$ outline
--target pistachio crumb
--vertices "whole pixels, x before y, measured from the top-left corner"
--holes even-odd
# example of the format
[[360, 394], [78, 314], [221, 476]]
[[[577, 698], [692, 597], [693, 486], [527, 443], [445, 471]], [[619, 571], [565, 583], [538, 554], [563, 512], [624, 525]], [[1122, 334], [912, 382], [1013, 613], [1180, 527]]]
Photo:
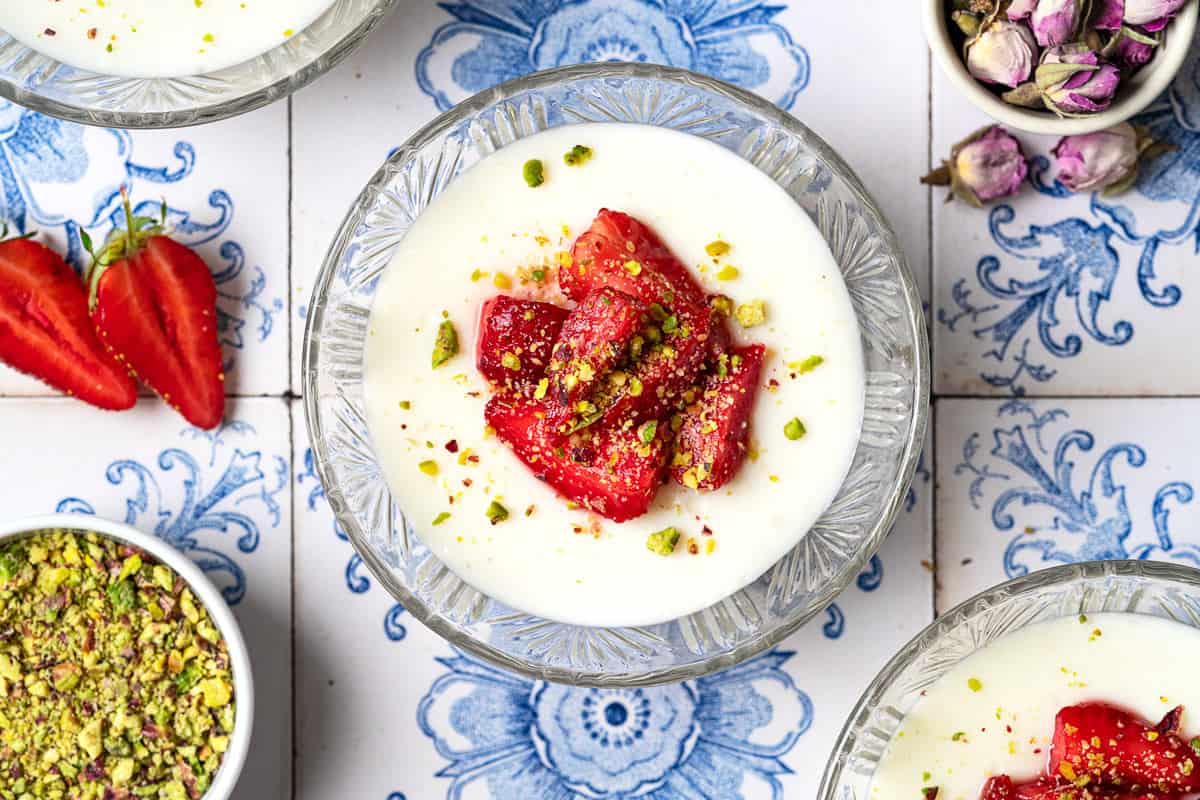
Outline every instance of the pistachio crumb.
[[979, 679], [975, 677], [968, 678], [967, 685], [971, 692], [979, 692], [983, 688], [983, 684]]
[[418, 464], [418, 469], [423, 473], [429, 476], [437, 476], [439, 473], [439, 467], [436, 461], [432, 460], [424, 460]]
[[668, 527], [650, 534], [646, 540], [647, 549], [656, 554], [666, 556], [673, 553], [681, 535], [679, 531], [674, 527]]
[[721, 281], [731, 281], [737, 279], [741, 272], [735, 267], [731, 265], [726, 265], [716, 273], [716, 278]]
[[526, 161], [523, 167], [523, 177], [527, 185], [531, 188], [535, 188], [541, 185], [545, 182], [544, 167], [542, 161], [538, 159], [531, 159]]
[[740, 325], [745, 328], [751, 328], [766, 322], [766, 306], [764, 300], [753, 300], [746, 303], [741, 304], [736, 308], [735, 316]]
[[447, 520], [451, 518], [451, 513], [443, 511], [436, 515], [432, 522], [432, 526], [439, 526]]
[[723, 240], [717, 239], [706, 245], [705, 252], [710, 256], [714, 258], [724, 256], [731, 250], [731, 246]]
[[486, 509], [485, 514], [492, 525], [496, 525], [509, 517], [509, 513], [505, 506], [497, 501], [493, 500]]
[[803, 437], [806, 433], [806, 428], [801, 420], [797, 417], [794, 417], [784, 425], [784, 433], [787, 439], [794, 441]]
[[452, 321], [445, 319], [439, 326], [432, 354], [432, 367], [437, 368], [444, 364], [457, 354], [459, 346], [457, 333]]
[[587, 162], [592, 156], [592, 148], [582, 145], [576, 145], [563, 156], [564, 163], [570, 166], [580, 166]]
[[626, 272], [635, 277], [639, 275], [642, 271], [642, 265], [637, 260], [627, 260], [623, 266]]

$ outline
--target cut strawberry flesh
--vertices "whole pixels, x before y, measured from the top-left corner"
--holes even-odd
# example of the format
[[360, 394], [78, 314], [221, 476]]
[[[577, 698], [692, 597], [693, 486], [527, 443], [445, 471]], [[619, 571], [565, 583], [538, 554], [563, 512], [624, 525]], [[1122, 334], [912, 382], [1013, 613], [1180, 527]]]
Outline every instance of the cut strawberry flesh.
[[564, 409], [579, 411], [578, 404], [589, 397], [613, 368], [627, 357], [629, 344], [642, 328], [645, 321], [645, 305], [633, 297], [609, 288], [601, 288], [587, 296], [565, 321], [553, 349], [546, 375], [549, 380], [549, 396]]
[[549, 363], [551, 350], [569, 313], [567, 309], [548, 303], [521, 299], [500, 295], [489, 300], [482, 306], [476, 357], [477, 366], [481, 374], [495, 385], [512, 389], [534, 386], [544, 374]]
[[979, 800], [1180, 800], [1181, 794], [1165, 793], [1149, 788], [1122, 788], [1088, 784], [1082, 787], [1072, 783], [1065, 783], [1044, 777], [1025, 783], [1016, 783], [1009, 776], [1002, 775], [988, 778]]
[[1101, 703], [1085, 703], [1061, 709], [1056, 717], [1055, 733], [1049, 762], [1051, 772], [1070, 780], [1086, 777], [1093, 782], [1123, 786], [1149, 786], [1168, 793], [1200, 793], [1200, 754], [1177, 734], [1179, 709], [1174, 710], [1157, 726], [1150, 725], [1128, 712]]
[[60, 256], [39, 243], [18, 239], [0, 243], [0, 360], [92, 405], [109, 410], [123, 410], [133, 406], [137, 398], [137, 385], [128, 372], [102, 345], [88, 317], [87, 297], [79, 278]]
[[675, 454], [671, 468], [672, 479], [690, 488], [713, 490], [721, 487], [734, 475], [746, 456], [749, 447], [750, 421], [758, 389], [758, 384], [766, 348], [757, 344], [730, 350], [722, 370], [708, 374], [701, 388], [700, 396], [686, 409], [675, 442]]
[[572, 249], [572, 264], [559, 272], [560, 287], [567, 296], [580, 301], [599, 287], [610, 287], [638, 298], [647, 304], [656, 303], [668, 308], [683, 304], [699, 307], [706, 305], [705, 294], [686, 268], [649, 227], [625, 213], [602, 209], [588, 230], [579, 236]]
[[492, 397], [485, 410], [485, 418], [497, 435], [538, 478], [548, 483], [563, 497], [615, 522], [623, 522], [646, 513], [663, 481], [669, 425], [657, 423], [652, 433], [646, 428], [617, 429], [611, 428], [590, 428], [573, 434], [565, 440], [555, 433], [545, 405], [526, 397], [502, 393]]
[[150, 387], [192, 424], [205, 430], [220, 425], [224, 409], [224, 378], [215, 309], [216, 291], [213, 277], [204, 261], [192, 250], [164, 236], [153, 236], [132, 256], [109, 265], [98, 279], [92, 316], [102, 341]]

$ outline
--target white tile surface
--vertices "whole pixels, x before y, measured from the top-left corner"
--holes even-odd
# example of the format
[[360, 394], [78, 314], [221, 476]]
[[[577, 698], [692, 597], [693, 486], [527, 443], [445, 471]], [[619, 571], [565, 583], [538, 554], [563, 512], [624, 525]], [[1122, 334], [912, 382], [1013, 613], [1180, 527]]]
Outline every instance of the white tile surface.
[[256, 682], [255, 733], [248, 761], [235, 796], [239, 800], [289, 797], [291, 782], [291, 595], [290, 420], [287, 406], [279, 399], [243, 399], [230, 404], [227, 427], [213, 435], [198, 432], [156, 401], [146, 400], [133, 410], [119, 414], [100, 412], [64, 398], [0, 400], [0, 439], [5, 457], [0, 460], [0, 500], [6, 519], [62, 511], [94, 514], [131, 523], [143, 531], [165, 538], [200, 561], [222, 565], [207, 572], [229, 599], [249, 645]]

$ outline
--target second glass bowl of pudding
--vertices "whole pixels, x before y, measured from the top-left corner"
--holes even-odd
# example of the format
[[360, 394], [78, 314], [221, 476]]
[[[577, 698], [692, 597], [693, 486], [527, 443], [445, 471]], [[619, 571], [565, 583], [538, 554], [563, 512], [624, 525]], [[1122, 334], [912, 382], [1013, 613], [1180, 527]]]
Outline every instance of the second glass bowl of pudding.
[[977, 800], [988, 777], [1008, 774], [1019, 784], [1047, 775], [1062, 780], [1049, 762], [1056, 714], [1063, 706], [1103, 702], [1154, 724], [1180, 704], [1194, 711], [1183, 716], [1184, 730], [1195, 731], [1194, 712], [1200, 705], [1193, 664], [1200, 655], [1200, 571], [1179, 565], [1141, 561], [1099, 561], [1053, 567], [998, 585], [955, 607], [926, 628], [888, 663], [856, 704], [836, 745], [817, 796], [819, 800], [881, 800], [927, 796], [925, 789], [938, 788], [938, 800]]
[[[729, 666], [777, 642], [817, 613], [852, 580], [891, 528], [916, 463], [927, 411], [928, 359], [919, 299], [894, 235], [859, 181], [827, 145], [790, 116], [748, 92], [684, 71], [647, 65], [599, 64], [564, 68], [523, 78], [475, 96], [428, 125], [391, 157], [360, 197], [334, 242], [317, 282], [304, 344], [306, 409], [317, 465], [338, 519], [371, 569], [409, 611], [453, 643], [492, 661], [536, 677], [573, 683], [639, 685], [686, 679]], [[404, 377], [429, 368], [428, 325], [402, 341], [395, 327], [372, 320], [372, 310], [402, 303], [390, 279], [403, 269], [410, 293], [420, 291], [423, 261], [430, 291], [445, 299], [458, 325], [469, 314], [432, 260], [394, 261], [434, 228], [455, 235], [454, 215], [434, 207], [417, 227], [412, 222], [445, 192], [453, 196], [459, 177], [499, 150], [489, 167], [519, 153], [511, 180], [528, 193], [518, 169], [531, 142], [548, 142], [562, 149], [577, 131], [591, 131], [606, 147], [637, 146], [626, 134], [636, 129], [647, 146], [695, 145], [714, 170], [735, 162], [763, 185], [804, 211], [793, 224], [814, 229], [828, 244], [830, 268], [841, 272], [862, 362], [856, 390], [866, 398], [853, 452], [813, 484], [822, 514], [778, 497], [768, 550], [781, 535], [793, 542], [747, 574], [709, 606], [660, 623], [640, 625], [636, 604], [653, 604], [666, 593], [642, 580], [616, 581], [608, 595], [631, 611], [623, 628], [581, 623], [581, 614], [542, 605], [542, 616], [515, 609], [456, 575], [431, 527], [432, 508], [411, 494], [400, 504], [385, 478], [395, 474], [397, 439], [380, 437], [382, 413], [371, 402], [363, 368], [380, 362], [373, 336], [387, 336], [399, 364], [392, 388], [405, 386]], [[632, 207], [675, 246], [680, 228], [653, 211], [670, 214], [665, 193], [654, 208]], [[552, 206], [576, 225], [607, 203], [637, 203], [629, 198], [596, 197], [585, 214], [569, 196]], [[523, 519], [524, 501], [503, 526], [479, 532], [479, 537], [514, 537]], [[568, 179], [558, 151], [545, 153], [548, 183]], [[532, 560], [509, 568], [536, 581], [554, 566]], [[462, 264], [460, 296], [480, 291], [468, 278], [476, 264]], [[481, 204], [463, 214], [502, 215], [505, 204]], [[756, 535], [750, 524], [724, 533], [724, 540]], [[687, 232], [702, 245], [722, 231]], [[477, 438], [484, 420], [472, 418], [465, 435]], [[600, 149], [588, 169], [601, 170], [605, 157]], [[461, 373], [474, 373], [470, 358], [461, 357]], [[461, 394], [469, 394], [471, 376], [464, 374]], [[447, 419], [458, 411], [445, 396]], [[529, 239], [557, 237], [531, 230]], [[729, 200], [753, 207], [754, 197]], [[630, 550], [645, 550], [643, 534]], [[560, 214], [545, 223], [557, 230]]]
[[270, 0], [251, 6], [231, 0], [200, 2], [145, 0], [146, 17], [131, 20], [118, 4], [100, 5], [90, 13], [71, 3], [50, 4], [43, 0], [5, 0], [0, 16], [0, 96], [32, 110], [79, 123], [124, 128], [168, 128], [206, 123], [247, 112], [287, 96], [331, 69], [357, 47], [396, 4], [396, 0]]

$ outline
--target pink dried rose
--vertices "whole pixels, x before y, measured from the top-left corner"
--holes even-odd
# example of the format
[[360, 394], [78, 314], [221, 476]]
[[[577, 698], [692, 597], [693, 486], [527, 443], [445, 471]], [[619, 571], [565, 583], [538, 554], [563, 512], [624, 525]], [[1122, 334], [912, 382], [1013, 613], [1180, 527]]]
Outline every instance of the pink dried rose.
[[1190, 0], [1094, 0], [1095, 3], [1091, 25], [1100, 30], [1118, 30], [1124, 25], [1142, 26], [1151, 32], [1162, 30]]
[[1144, 157], [1151, 157], [1173, 147], [1154, 142], [1145, 129], [1139, 129], [1128, 123], [1123, 123], [1100, 132], [1063, 137], [1052, 151], [1055, 158], [1058, 181], [1071, 192], [1103, 191], [1107, 195], [1118, 194], [1129, 189], [1137, 180], [1139, 160]]
[[1086, 0], [1018, 0], [1008, 7], [1007, 13], [1010, 20], [1017, 21], [1027, 20], [1038, 44], [1043, 47], [1051, 47], [1068, 43], [1076, 40], [1088, 5]]
[[1038, 57], [1038, 46], [1031, 31], [1022, 23], [1005, 20], [997, 20], [984, 27], [978, 35], [967, 41], [966, 48], [966, 66], [971, 75], [984, 82], [1011, 87], [1015, 87], [1030, 79]]
[[1018, 141], [1002, 127], [993, 125], [976, 131], [952, 149], [950, 159], [921, 180], [924, 185], [950, 186], [952, 197], [957, 197], [975, 207], [982, 207], [985, 203], [1016, 194], [1027, 176], [1028, 164]]
[[1035, 74], [1035, 81], [1046, 107], [1063, 116], [1090, 114], [1108, 109], [1122, 80], [1120, 70], [1114, 65], [1102, 62], [1098, 54], [1082, 44], [1071, 44], [1050, 49], [1044, 54]]

